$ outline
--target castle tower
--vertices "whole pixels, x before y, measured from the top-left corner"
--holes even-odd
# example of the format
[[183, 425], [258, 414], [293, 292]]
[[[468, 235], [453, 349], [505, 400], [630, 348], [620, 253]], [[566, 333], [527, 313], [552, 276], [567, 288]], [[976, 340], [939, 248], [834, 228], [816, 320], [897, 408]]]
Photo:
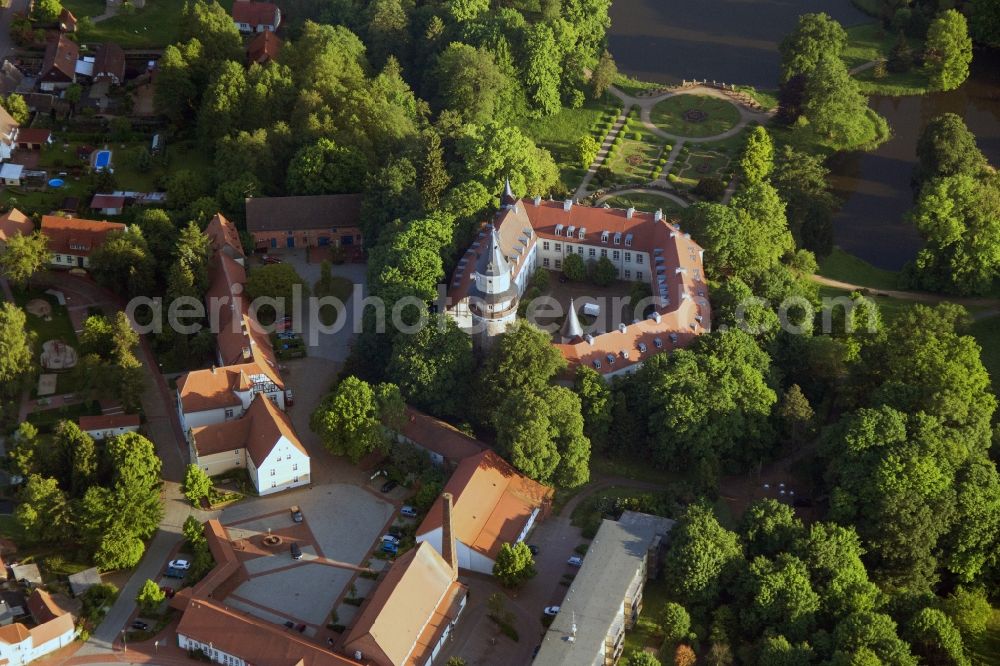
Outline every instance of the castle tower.
[[513, 192], [509, 177], [505, 179], [505, 187], [500, 199], [500, 206], [501, 210], [506, 210], [511, 208], [517, 203], [517, 198]]
[[569, 304], [569, 311], [560, 332], [561, 339], [561, 343], [568, 344], [579, 338], [583, 338], [584, 332], [581, 325], [575, 307], [572, 297]]
[[503, 254], [495, 227], [491, 224], [486, 249], [477, 261], [474, 284], [469, 293], [471, 316], [476, 345], [483, 351], [489, 349], [496, 337], [504, 332], [516, 317], [518, 302], [517, 288], [511, 277], [511, 266]]

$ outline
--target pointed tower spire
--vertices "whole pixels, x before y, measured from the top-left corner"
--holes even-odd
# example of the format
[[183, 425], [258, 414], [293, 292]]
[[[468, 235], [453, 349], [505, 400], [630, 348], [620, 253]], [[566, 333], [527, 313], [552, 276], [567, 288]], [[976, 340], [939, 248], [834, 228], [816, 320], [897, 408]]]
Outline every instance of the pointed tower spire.
[[481, 274], [490, 277], [494, 277], [510, 273], [510, 266], [503, 254], [500, 247], [500, 243], [496, 231], [496, 227], [491, 225], [490, 235], [486, 251], [483, 256], [485, 260], [482, 267]]
[[509, 176], [505, 180], [505, 188], [500, 200], [501, 208], [506, 209], [513, 207], [517, 203], [517, 198], [513, 191]]
[[560, 332], [562, 344], [567, 344], [578, 338], [583, 337], [584, 332], [578, 317], [572, 297], [569, 304], [569, 311]]

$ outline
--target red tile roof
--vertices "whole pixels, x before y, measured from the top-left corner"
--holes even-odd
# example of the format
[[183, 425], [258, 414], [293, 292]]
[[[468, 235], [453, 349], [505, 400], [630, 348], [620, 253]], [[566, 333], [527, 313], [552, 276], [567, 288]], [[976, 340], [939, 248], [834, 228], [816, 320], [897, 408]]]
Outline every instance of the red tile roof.
[[34, 226], [33, 221], [16, 208], [12, 209], [0, 216], [0, 241], [6, 241], [16, 235], [27, 234], [32, 233]]
[[79, 47], [75, 42], [60, 34], [58, 38], [50, 40], [46, 47], [40, 77], [41, 81], [72, 82], [75, 78], [76, 62], [79, 56]]
[[[213, 250], [217, 252], [224, 249], [229, 256], [239, 259], [246, 258], [237, 227], [220, 213], [216, 213], [206, 227], [204, 233], [211, 239]], [[265, 35], [270, 33], [260, 33]]]
[[37, 624], [43, 624], [67, 613], [60, 605], [54, 597], [45, 590], [38, 588], [29, 597], [27, 603], [28, 609]]
[[122, 209], [125, 205], [125, 197], [121, 196], [106, 194], [95, 194], [90, 203], [90, 208], [96, 210], [108, 208], [113, 209]]
[[264, 2], [259, 2], [252, 0], [236, 0], [233, 4], [232, 11], [232, 15], [235, 22], [240, 23], [245, 23], [254, 28], [260, 25], [275, 25], [278, 8], [275, 4]]
[[33, 128], [23, 128], [18, 131], [17, 144], [42, 144], [48, 142], [51, 135], [51, 129]]
[[139, 414], [120, 414], [116, 415], [83, 416], [79, 417], [78, 422], [80, 429], [85, 431], [135, 427], [139, 427], [141, 422]]
[[[235, 392], [250, 390], [253, 377], [262, 376], [271, 379], [256, 362], [222, 367], [192, 371], [180, 377], [177, 385], [183, 411], [189, 413], [229, 407], [241, 406], [242, 402]], [[278, 387], [283, 389], [283, 384], [278, 383]]]
[[119, 223], [46, 215], [42, 217], [41, 230], [48, 238], [48, 245], [51, 252], [61, 254], [69, 254], [77, 256], [88, 256], [92, 250], [103, 244], [108, 233], [113, 231], [126, 229], [126, 225]]
[[405, 420], [400, 433], [425, 449], [438, 454], [450, 462], [457, 463], [463, 459], [480, 453], [485, 447], [481, 442], [463, 433], [453, 426], [445, 422], [434, 418], [407, 405], [406, 409]]
[[257, 34], [249, 42], [247, 48], [247, 55], [248, 61], [263, 64], [276, 58], [280, 52], [283, 44], [282, 40], [273, 32], [269, 31], [265, 31]]
[[[545, 509], [551, 501], [554, 490], [521, 475], [510, 465], [492, 450], [487, 450], [461, 461], [442, 491], [454, 496], [454, 505], [452, 513], [455, 538], [471, 548], [493, 559], [503, 543], [515, 542], [535, 509]], [[443, 499], [439, 497], [417, 530], [417, 537], [421, 536], [442, 527]]]
[[209, 455], [244, 447], [257, 468], [265, 461], [280, 438], [284, 437], [305, 455], [309, 455], [299, 440], [289, 417], [276, 406], [272, 401], [258, 392], [246, 413], [241, 418], [196, 428], [192, 430], [199, 455]]
[[103, 43], [97, 50], [95, 54], [95, 61], [93, 71], [93, 76], [95, 80], [102, 78], [113, 78], [120, 82], [124, 81], [125, 77], [126, 61], [124, 50], [116, 44], [112, 43]]

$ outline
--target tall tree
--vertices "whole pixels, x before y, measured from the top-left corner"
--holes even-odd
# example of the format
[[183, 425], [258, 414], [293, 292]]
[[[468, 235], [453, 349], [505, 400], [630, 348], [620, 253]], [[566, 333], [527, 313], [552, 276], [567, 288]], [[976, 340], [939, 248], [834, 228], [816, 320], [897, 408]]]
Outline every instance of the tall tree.
[[592, 73], [590, 82], [591, 86], [593, 99], [600, 99], [614, 82], [618, 72], [616, 64], [610, 53], [605, 49], [602, 53]]
[[155, 276], [155, 261], [139, 227], [133, 225], [121, 231], [109, 231], [103, 244], [95, 248], [90, 256], [90, 271], [96, 281], [102, 286], [118, 294], [130, 297], [154, 294]]
[[14, 284], [22, 286], [26, 285], [32, 276], [40, 270], [48, 263], [50, 255], [47, 238], [40, 232], [35, 232], [29, 235], [23, 234], [15, 235], [7, 240], [6, 246], [0, 256], [0, 273]]
[[460, 42], [452, 42], [439, 56], [429, 75], [429, 81], [436, 93], [431, 99], [438, 109], [449, 109], [459, 113], [465, 121], [480, 124], [484, 124], [494, 119], [508, 120], [509, 109], [505, 108], [506, 96], [503, 91], [511, 85], [508, 79], [496, 62], [493, 54], [483, 48], [478, 49]]
[[759, 182], [768, 178], [774, 166], [774, 147], [770, 136], [765, 128], [759, 125], [752, 128], [747, 136], [745, 145], [739, 163], [739, 167], [744, 179], [748, 182]]
[[14, 304], [5, 302], [0, 305], [0, 384], [9, 389], [14, 390], [19, 384], [20, 380], [32, 371], [34, 358], [33, 345], [35, 336], [27, 327], [27, 318], [25, 312]]
[[296, 153], [288, 167], [287, 186], [290, 194], [311, 195], [359, 192], [363, 175], [367, 169], [364, 157], [353, 148], [338, 145], [329, 139], [321, 138], [314, 144], [303, 147]]
[[705, 606], [714, 601], [723, 585], [735, 574], [735, 567], [743, 558], [742, 549], [737, 535], [725, 529], [720, 525], [711, 508], [704, 504], [690, 505], [671, 531], [671, 537], [664, 563], [664, 575], [673, 596], [686, 606], [692, 605]]
[[441, 196], [449, 184], [450, 177], [445, 166], [443, 150], [440, 135], [431, 129], [424, 133], [424, 153], [419, 172], [421, 201], [425, 211], [435, 210], [439, 207]]
[[944, 113], [933, 118], [924, 129], [917, 143], [918, 165], [916, 171], [917, 178], [923, 182], [937, 178], [959, 175], [978, 176], [987, 165], [985, 157], [977, 146], [975, 135], [969, 131], [961, 117], [953, 113]]
[[873, 141], [879, 136], [881, 129], [873, 119], [877, 118], [882, 121], [878, 125], [884, 125], [884, 119], [868, 109], [867, 102], [857, 83], [849, 74], [841, 58], [824, 53], [820, 58], [806, 85], [804, 111], [814, 129], [835, 146], [848, 148], [857, 147]]
[[824, 13], [808, 13], [800, 16], [795, 30], [783, 39], [779, 48], [782, 58], [782, 81], [786, 82], [800, 74], [810, 79], [824, 54], [833, 59], [839, 59], [840, 55], [847, 43], [847, 34], [839, 23]]
[[57, 543], [69, 537], [72, 532], [72, 520], [70, 507], [65, 494], [59, 487], [55, 479], [31, 475], [19, 493], [20, 502], [15, 511], [15, 519], [29, 542], [42, 543]]
[[585, 365], [579, 365], [574, 382], [574, 389], [581, 400], [581, 411], [584, 421], [584, 431], [594, 448], [600, 452], [607, 445], [612, 419], [613, 396], [609, 385], [597, 371]]
[[518, 587], [529, 579], [536, 575], [532, 553], [525, 542], [521, 541], [513, 544], [509, 543], [503, 543], [497, 555], [493, 570], [493, 574], [505, 587], [514, 588]]
[[525, 35], [524, 47], [527, 59], [524, 75], [528, 99], [537, 115], [551, 115], [560, 110], [560, 98], [559, 94], [560, 72], [559, 60], [561, 53], [551, 27], [544, 23], [537, 23], [528, 28]]
[[331, 394], [326, 397], [311, 415], [310, 428], [318, 434], [326, 447], [336, 455], [346, 455], [355, 463], [370, 452], [388, 447], [387, 437], [382, 428], [382, 421], [387, 407], [380, 403], [376, 388], [352, 375], [342, 380]]
[[392, 359], [387, 370], [388, 377], [397, 384], [407, 401], [438, 416], [461, 417], [464, 413], [464, 408], [467, 404], [474, 365], [471, 337], [459, 328], [452, 317], [438, 315], [414, 335], [399, 335], [393, 347]]
[[968, 24], [962, 13], [955, 9], [947, 9], [933, 20], [928, 30], [925, 48], [925, 66], [930, 76], [931, 85], [940, 90], [952, 90], [962, 84], [969, 75], [969, 66], [972, 60], [972, 41], [968, 33]]

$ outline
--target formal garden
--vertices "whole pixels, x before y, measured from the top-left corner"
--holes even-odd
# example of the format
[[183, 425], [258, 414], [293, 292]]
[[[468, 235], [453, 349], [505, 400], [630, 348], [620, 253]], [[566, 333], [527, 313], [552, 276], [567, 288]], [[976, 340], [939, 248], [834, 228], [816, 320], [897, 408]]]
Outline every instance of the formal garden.
[[668, 217], [679, 215], [684, 207], [671, 198], [648, 192], [631, 192], [626, 191], [614, 195], [601, 202], [612, 208], [618, 208], [622, 209], [633, 208], [640, 211], [651, 212], [662, 210]]
[[678, 136], [694, 138], [714, 136], [731, 130], [739, 123], [741, 115], [738, 109], [733, 103], [723, 99], [704, 95], [682, 94], [669, 97], [657, 103], [652, 109], [650, 115], [651, 121], [663, 131]]

